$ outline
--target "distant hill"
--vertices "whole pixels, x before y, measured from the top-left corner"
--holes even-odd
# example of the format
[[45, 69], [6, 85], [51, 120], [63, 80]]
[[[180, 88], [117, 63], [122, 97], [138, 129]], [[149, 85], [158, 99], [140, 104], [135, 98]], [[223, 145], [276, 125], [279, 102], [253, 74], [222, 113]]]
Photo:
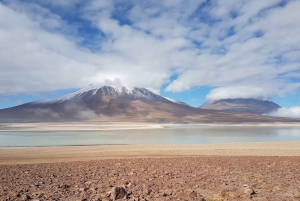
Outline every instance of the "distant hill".
[[239, 114], [227, 113], [222, 111], [202, 109], [192, 107], [184, 103], [163, 97], [144, 88], [133, 88], [122, 86], [119, 87], [105, 86], [94, 84], [87, 87], [56, 99], [32, 102], [10, 108], [0, 110], [0, 122], [4, 123], [19, 122], [46, 122], [69, 121], [83, 121], [87, 120], [101, 122], [108, 122], [112, 121], [121, 122], [147, 122], [170, 123], [208, 123], [229, 122], [233, 123], [248, 122], [288, 122], [297, 121], [292, 119], [248, 114]]
[[250, 99], [222, 99], [220, 100], [212, 100], [208, 101], [199, 107], [199, 108], [204, 109], [208, 109], [219, 110], [229, 112], [243, 113], [260, 114], [264, 114], [269, 113], [273, 111], [275, 111], [281, 107], [275, 103], [271, 101], [266, 100]]

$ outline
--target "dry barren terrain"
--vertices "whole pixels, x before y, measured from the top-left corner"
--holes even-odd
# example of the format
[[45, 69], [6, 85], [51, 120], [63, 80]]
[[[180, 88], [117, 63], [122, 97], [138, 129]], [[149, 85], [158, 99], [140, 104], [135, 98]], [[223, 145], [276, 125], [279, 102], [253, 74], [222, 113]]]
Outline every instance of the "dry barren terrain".
[[295, 200], [300, 200], [300, 157], [277, 157], [255, 156], [249, 157], [241, 156], [229, 157], [221, 156], [207, 157], [199, 156], [197, 157], [161, 158], [112, 159], [93, 161], [36, 164], [14, 165], [2, 165], [0, 171], [0, 200], [112, 200], [116, 199], [139, 200], [236, 200], [268, 200], [272, 201]]
[[0, 148], [0, 200], [94, 200], [103, 201], [124, 199], [129, 200], [198, 200], [202, 201], [233, 200], [281, 201], [286, 200], [300, 200], [300, 142], [278, 142], [274, 143], [245, 143], [214, 145], [201, 145], [137, 146], [98, 146], [76, 147], [43, 147], [21, 148]]

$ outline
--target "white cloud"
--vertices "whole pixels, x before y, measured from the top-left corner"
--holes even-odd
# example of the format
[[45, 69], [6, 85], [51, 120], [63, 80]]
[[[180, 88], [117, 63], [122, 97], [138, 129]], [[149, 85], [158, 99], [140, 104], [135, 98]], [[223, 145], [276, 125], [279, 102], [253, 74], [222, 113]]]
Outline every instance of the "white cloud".
[[84, 77], [95, 72], [94, 65], [86, 62], [90, 55], [84, 49], [80, 49], [73, 43], [61, 35], [49, 32], [41, 28], [40, 24], [32, 20], [28, 17], [0, 4], [0, 43], [2, 48], [0, 50], [0, 58], [1, 62], [0, 67], [1, 73], [0, 78], [1, 82], [0, 93], [4, 94], [9, 93], [25, 93], [59, 89], [60, 88], [76, 87], [83, 83]]
[[283, 107], [285, 108], [280, 108], [276, 111], [272, 112], [266, 115], [273, 116], [284, 117], [300, 119], [300, 107], [293, 107], [287, 108]]
[[[300, 1], [288, 1], [286, 6], [277, 6], [279, 0], [231, 1], [213, 0], [210, 5], [199, 7], [205, 0], [151, 1], [79, 1], [33, 1], [29, 3], [13, 0], [0, 3], [0, 43], [1, 47], [0, 54], [0, 94], [21, 93], [31, 93], [68, 88], [82, 87], [91, 83], [119, 79], [126, 85], [150, 88], [157, 92], [163, 84], [169, 83], [168, 91], [182, 91], [198, 86], [209, 86], [214, 88], [207, 97], [211, 98], [232, 96], [238, 98], [260, 98], [265, 99], [295, 90], [300, 87], [299, 83], [289, 81], [299, 72], [300, 22]], [[176, 73], [178, 79], [170, 81], [170, 77]], [[91, 33], [95, 33], [91, 40], [89, 37]]]
[[[249, 97], [256, 98], [260, 97], [265, 98], [269, 98], [275, 95], [281, 95], [295, 89], [295, 83], [291, 83], [289, 79], [283, 80], [280, 74], [288, 73], [293, 74], [300, 69], [300, 65], [294, 61], [299, 61], [300, 55], [295, 53], [300, 43], [300, 38], [296, 36], [299, 31], [299, 21], [297, 20], [300, 16], [296, 9], [300, 8], [300, 3], [295, 1], [290, 2], [284, 7], [270, 8], [280, 1], [255, 1], [243, 2], [232, 1], [232, 3], [215, 7], [210, 12], [223, 20], [212, 27], [207, 28], [208, 34], [207, 38], [202, 39], [203, 32], [197, 31], [201, 42], [210, 49], [224, 49], [224, 53], [218, 54], [205, 53], [198, 57], [199, 60], [193, 69], [188, 69], [181, 74], [178, 79], [174, 81], [168, 86], [167, 90], [172, 91], [179, 91], [188, 89], [195, 86], [204, 85], [221, 87], [213, 91], [207, 96], [208, 98], [225, 97], [230, 94], [238, 98]], [[234, 35], [227, 37], [221, 42], [217, 39], [224, 36], [224, 30], [230, 27], [234, 28]], [[233, 11], [238, 13], [236, 18], [232, 19], [228, 16]], [[255, 32], [260, 32], [264, 35], [258, 38], [254, 37]], [[285, 56], [285, 60], [279, 60], [281, 55]], [[196, 39], [197, 34], [191, 36]], [[234, 87], [234, 91], [232, 86], [244, 86], [242, 87]], [[221, 4], [222, 1], [215, 1]], [[284, 53], [288, 51], [292, 53]]]
[[235, 98], [245, 98], [243, 99], [252, 98], [264, 100], [268, 100], [270, 96], [274, 95], [274, 91], [272, 91], [271, 87], [269, 90], [263, 87], [243, 86], [230, 86], [226, 87], [222, 87], [214, 89], [208, 94], [206, 98], [210, 100], [228, 99]]
[[116, 78], [112, 80], [105, 80], [103, 84], [104, 85], [116, 87], [120, 87], [124, 86], [124, 85], [120, 79], [118, 78]]

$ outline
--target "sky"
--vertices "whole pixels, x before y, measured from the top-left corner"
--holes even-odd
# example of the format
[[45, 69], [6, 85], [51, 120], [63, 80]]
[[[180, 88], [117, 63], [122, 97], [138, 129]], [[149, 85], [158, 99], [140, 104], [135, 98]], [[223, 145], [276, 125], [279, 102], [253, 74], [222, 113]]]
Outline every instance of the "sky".
[[0, 0], [0, 109], [32, 101], [53, 98], [69, 93], [93, 83], [106, 83], [117, 79], [127, 86], [148, 88], [164, 96], [182, 101], [197, 107], [206, 101], [225, 98], [254, 98], [275, 101], [287, 111], [300, 107], [300, 0], [295, 0], [150, 0], [28, 0]]

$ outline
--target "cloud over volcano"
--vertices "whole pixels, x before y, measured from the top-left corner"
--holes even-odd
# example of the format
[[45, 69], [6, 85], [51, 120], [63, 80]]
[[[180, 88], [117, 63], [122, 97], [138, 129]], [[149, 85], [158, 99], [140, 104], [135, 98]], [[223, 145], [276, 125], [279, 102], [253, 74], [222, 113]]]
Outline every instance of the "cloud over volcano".
[[[300, 57], [299, 51], [300, 43], [300, 1], [265, 0], [245, 1], [233, 0], [229, 1], [213, 0], [188, 1], [184, 0], [172, 1], [98, 1], [94, 0], [86, 1], [63, 1], [33, 0], [25, 3], [18, 0], [2, 0], [0, 4], [0, 44], [2, 48], [0, 52], [0, 94], [36, 93], [71, 88], [78, 88], [96, 82], [118, 78], [126, 85], [151, 88], [157, 91], [166, 85], [166, 91], [182, 92], [198, 86], [207, 86], [213, 89], [207, 97], [208, 99], [225, 98], [254, 98], [267, 99], [275, 95], [281, 95], [299, 89]], [[177, 79], [171, 79], [175, 74]]]

